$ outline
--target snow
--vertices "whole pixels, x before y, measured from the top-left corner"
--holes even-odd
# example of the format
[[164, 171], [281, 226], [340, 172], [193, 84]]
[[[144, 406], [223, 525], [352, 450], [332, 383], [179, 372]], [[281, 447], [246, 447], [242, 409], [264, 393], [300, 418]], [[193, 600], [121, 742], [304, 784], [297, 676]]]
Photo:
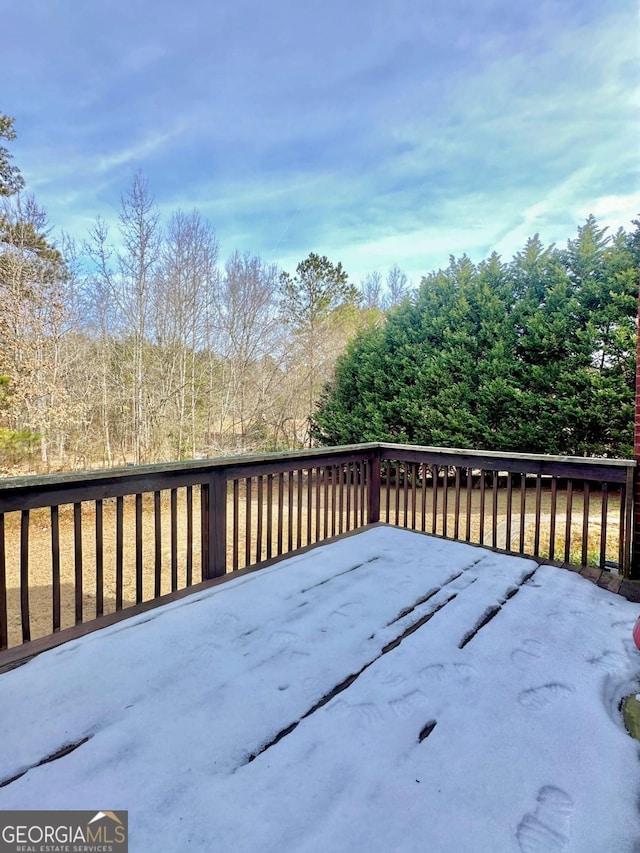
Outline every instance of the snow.
[[[640, 608], [571, 573], [475, 547], [379, 526], [66, 644], [0, 677], [0, 783], [24, 774], [0, 788], [0, 809], [128, 809], [132, 851], [295, 852], [509, 853], [624, 853], [639, 850], [640, 745], [626, 734], [618, 708], [621, 697], [638, 692], [640, 657], [631, 636]], [[86, 738], [74, 751], [38, 767], [42, 759]], [[472, 632], [491, 611], [496, 613], [473, 637]]]

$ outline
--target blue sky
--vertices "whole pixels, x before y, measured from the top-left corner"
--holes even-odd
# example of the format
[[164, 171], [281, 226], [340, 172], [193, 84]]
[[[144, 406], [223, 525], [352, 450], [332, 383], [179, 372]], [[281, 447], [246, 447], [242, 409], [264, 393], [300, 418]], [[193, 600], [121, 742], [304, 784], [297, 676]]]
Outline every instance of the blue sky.
[[223, 259], [237, 249], [252, 252], [291, 271], [311, 250], [342, 262], [353, 281], [398, 263], [413, 281], [465, 251], [476, 261], [496, 249], [508, 259], [537, 231], [545, 243], [564, 243], [591, 212], [602, 225], [628, 228], [640, 211], [640, 181], [638, 177], [638, 9], [636, 0], [438, 0], [271, 0], [153, 0], [21, 0], [4, 2], [2, 50], [3, 86], [0, 111], [15, 117], [18, 139], [10, 146], [28, 184], [56, 227], [82, 239], [98, 215], [115, 222], [119, 201], [138, 169], [146, 176], [162, 214], [197, 208], [216, 228]]

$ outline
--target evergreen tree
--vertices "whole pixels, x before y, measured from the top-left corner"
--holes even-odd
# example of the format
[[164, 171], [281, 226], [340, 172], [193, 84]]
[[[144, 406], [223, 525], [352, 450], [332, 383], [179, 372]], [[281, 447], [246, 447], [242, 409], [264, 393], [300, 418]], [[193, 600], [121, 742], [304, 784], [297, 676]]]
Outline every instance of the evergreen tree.
[[327, 387], [313, 419], [316, 439], [337, 443], [365, 440], [398, 440], [430, 445], [563, 454], [630, 455], [632, 447], [637, 288], [637, 261], [634, 241], [621, 231], [610, 238], [591, 216], [564, 250], [544, 246], [536, 234], [508, 265], [495, 254], [476, 266], [467, 257], [451, 258], [448, 268], [424, 277], [415, 299], [388, 313], [385, 327], [361, 332], [338, 361], [334, 382]]

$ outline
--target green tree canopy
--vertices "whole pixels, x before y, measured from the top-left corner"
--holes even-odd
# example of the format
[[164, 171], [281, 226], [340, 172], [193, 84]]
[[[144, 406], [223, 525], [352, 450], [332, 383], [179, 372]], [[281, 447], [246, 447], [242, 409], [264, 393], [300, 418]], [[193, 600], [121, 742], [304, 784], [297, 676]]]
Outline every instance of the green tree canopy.
[[[24, 185], [23, 179], [17, 167], [11, 164], [12, 155], [5, 146], [0, 145], [0, 196], [6, 196], [11, 195], [19, 191]], [[16, 137], [15, 131], [13, 127], [15, 120], [1, 113], [0, 114], [0, 140], [13, 141]]]
[[537, 235], [507, 264], [496, 254], [476, 265], [467, 257], [451, 258], [448, 268], [425, 276], [414, 299], [389, 312], [383, 328], [362, 330], [338, 361], [334, 381], [326, 387], [313, 419], [313, 435], [323, 443], [338, 444], [369, 440], [390, 440], [440, 446], [570, 454], [627, 455], [632, 454], [635, 362], [637, 279], [633, 238], [621, 231], [610, 238], [591, 216], [565, 250], [543, 246]]

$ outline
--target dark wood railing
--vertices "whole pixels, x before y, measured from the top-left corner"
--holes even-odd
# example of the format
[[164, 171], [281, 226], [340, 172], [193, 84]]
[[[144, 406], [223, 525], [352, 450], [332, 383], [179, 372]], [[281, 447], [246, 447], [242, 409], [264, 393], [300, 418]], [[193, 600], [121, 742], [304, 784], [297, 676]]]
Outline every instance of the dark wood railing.
[[148, 608], [160, 600], [187, 594], [198, 584], [213, 582], [241, 570], [261, 565], [377, 521], [520, 554], [612, 569], [630, 577], [634, 461], [581, 459], [374, 444], [40, 477], [13, 478], [0, 481], [0, 650], [29, 644], [37, 637], [49, 645]]

